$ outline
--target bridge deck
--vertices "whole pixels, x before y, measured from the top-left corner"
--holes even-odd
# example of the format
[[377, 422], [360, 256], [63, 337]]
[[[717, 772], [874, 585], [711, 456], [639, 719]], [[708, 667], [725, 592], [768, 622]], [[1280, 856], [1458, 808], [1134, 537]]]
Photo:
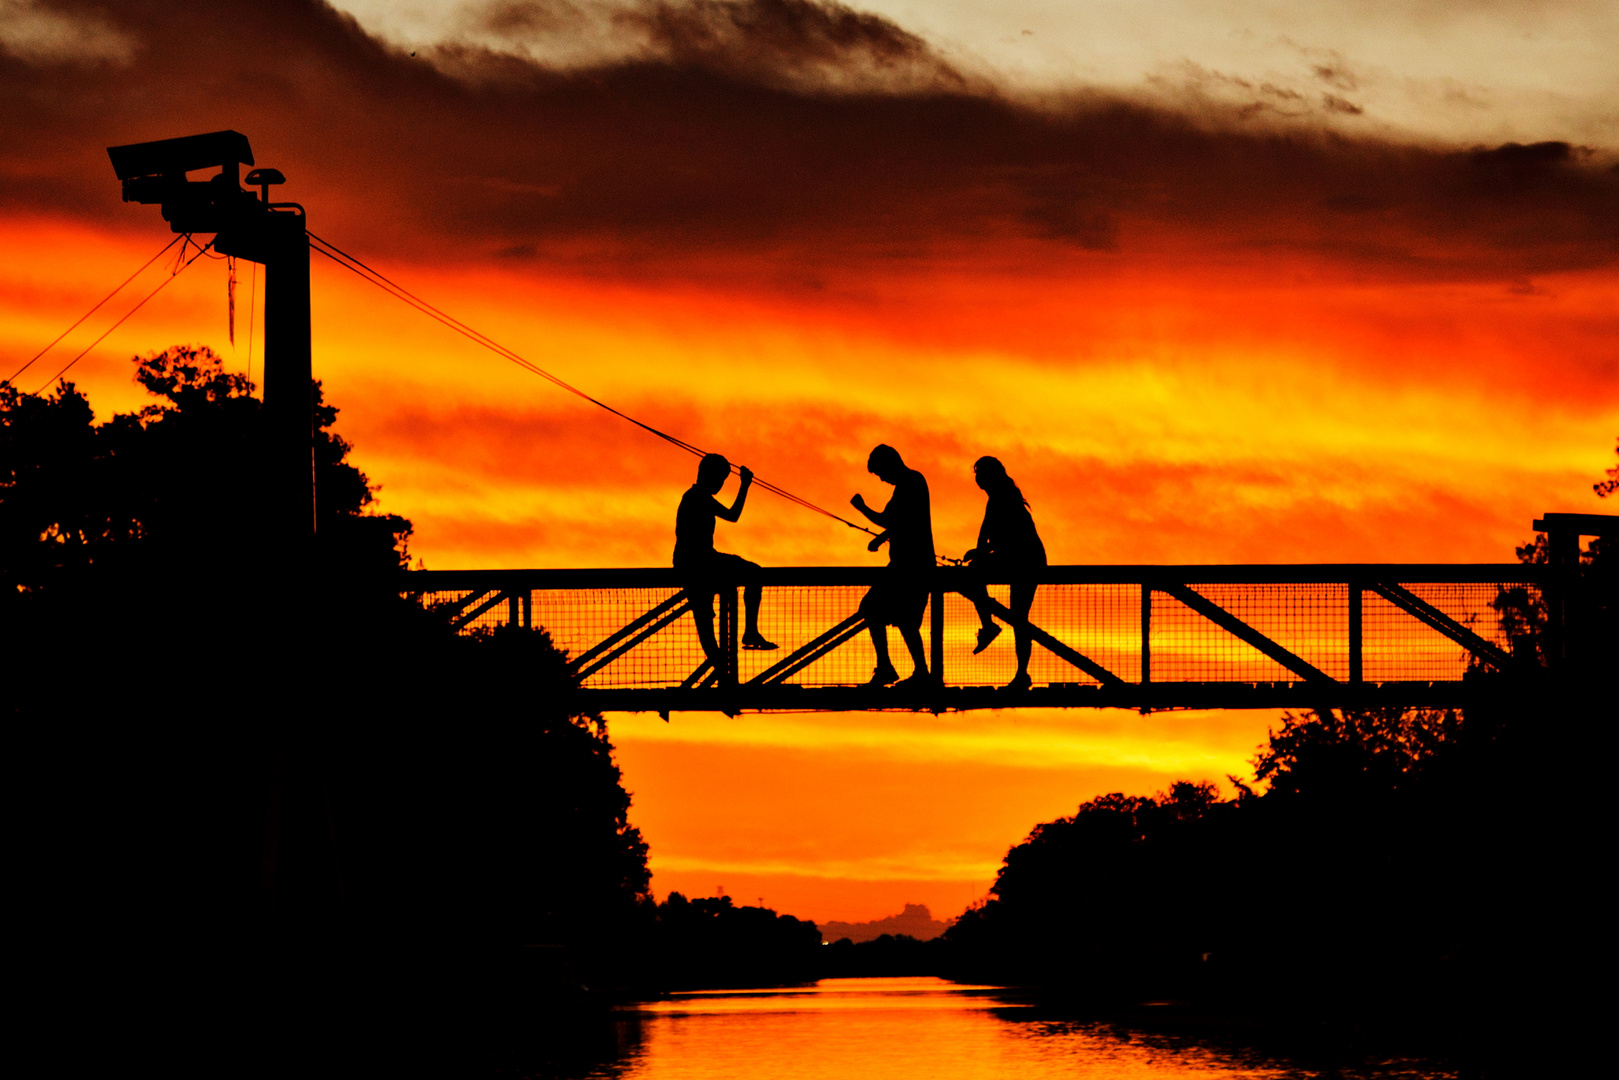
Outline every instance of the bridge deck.
[[[703, 599], [714, 612], [722, 651], [715, 664], [704, 654], [684, 581], [672, 569], [421, 571], [410, 574], [409, 592], [445, 612], [462, 631], [509, 624], [544, 627], [572, 659], [585, 707], [595, 710], [944, 710], [1017, 707], [1236, 708], [1370, 704], [1459, 706], [1489, 681], [1478, 676], [1535, 664], [1530, 656], [1515, 660], [1498, 608], [1538, 603], [1549, 568], [1518, 564], [1341, 564], [1337, 565], [1057, 566], [1046, 568], [1027, 624], [1035, 643], [1029, 690], [1003, 690], [1017, 668], [1010, 629], [982, 653], [972, 654], [979, 621], [971, 604], [957, 592], [970, 571], [956, 567], [935, 570], [922, 631], [935, 681], [923, 688], [867, 688], [875, 654], [856, 609], [862, 594], [886, 572], [876, 568], [770, 568], [763, 571], [762, 633], [782, 647], [773, 653], [738, 649], [738, 589]], [[1001, 623], [1012, 622], [1006, 586], [989, 587]], [[890, 651], [901, 674], [909, 674], [908, 653], [893, 633]]]

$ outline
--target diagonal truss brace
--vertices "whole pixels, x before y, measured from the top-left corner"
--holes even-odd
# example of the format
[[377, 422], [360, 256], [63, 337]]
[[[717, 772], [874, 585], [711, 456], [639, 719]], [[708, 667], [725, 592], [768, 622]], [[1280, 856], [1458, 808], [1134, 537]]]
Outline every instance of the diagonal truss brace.
[[1373, 581], [1366, 586], [1388, 601], [1467, 649], [1502, 672], [1508, 670], [1512, 660], [1507, 653], [1398, 584]]
[[846, 642], [866, 627], [862, 615], [854, 614], [798, 648], [747, 682], [747, 686], [763, 686], [779, 684]]
[[691, 609], [689, 594], [682, 590], [630, 622], [570, 662], [575, 678], [581, 681], [612, 662], [674, 621]]
[[1022, 629], [1035, 641], [1040, 643], [1057, 656], [1095, 678], [1104, 685], [1121, 687], [1130, 684], [1098, 663], [1085, 656], [1027, 620], [1019, 618], [992, 597], [988, 597], [988, 606], [992, 613], [1015, 629]]
[[715, 684], [718, 679], [718, 670], [711, 659], [705, 658], [680, 684], [679, 689], [705, 688]]
[[1287, 668], [1313, 682], [1336, 683], [1331, 677], [1184, 584], [1172, 583], [1159, 583], [1154, 586]]
[[481, 591], [473, 593], [452, 605], [450, 610], [455, 613], [450, 624], [452, 630], [459, 631], [485, 612], [507, 599], [507, 592], [502, 589], [496, 589], [486, 593]]

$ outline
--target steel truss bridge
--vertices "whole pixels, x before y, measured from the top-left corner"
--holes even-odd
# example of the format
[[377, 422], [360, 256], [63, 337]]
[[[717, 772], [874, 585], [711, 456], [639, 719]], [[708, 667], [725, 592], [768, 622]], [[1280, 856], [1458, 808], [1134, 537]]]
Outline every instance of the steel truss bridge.
[[[983, 652], [973, 655], [979, 621], [972, 604], [957, 592], [970, 571], [949, 566], [935, 570], [922, 631], [933, 679], [920, 687], [867, 687], [875, 656], [857, 604], [885, 570], [847, 567], [769, 568], [762, 572], [761, 631], [781, 649], [764, 653], [739, 649], [738, 587], [695, 598], [713, 611], [722, 656], [707, 658], [697, 636], [693, 596], [673, 569], [420, 571], [409, 574], [408, 593], [446, 616], [462, 632], [508, 625], [545, 628], [570, 659], [583, 707], [592, 711], [901, 710], [935, 711], [1022, 707], [1220, 708], [1373, 706], [1459, 706], [1500, 684], [1489, 676], [1537, 669], [1542, 661], [1530, 639], [1508, 640], [1499, 608], [1537, 606], [1558, 596], [1561, 567], [1516, 564], [1362, 564], [1358, 565], [1215, 565], [1055, 566], [1045, 569], [1026, 627], [1035, 644], [1028, 690], [1003, 689], [1017, 669], [1010, 628]], [[1000, 621], [1012, 624], [1005, 585], [988, 590]], [[892, 632], [890, 652], [902, 676], [909, 672], [909, 654]]]

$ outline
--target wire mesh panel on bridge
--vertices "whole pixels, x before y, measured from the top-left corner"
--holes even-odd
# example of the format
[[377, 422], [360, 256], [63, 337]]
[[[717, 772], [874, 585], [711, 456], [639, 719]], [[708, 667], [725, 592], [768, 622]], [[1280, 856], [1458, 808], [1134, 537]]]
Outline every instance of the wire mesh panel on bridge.
[[[1468, 648], [1380, 596], [1371, 593], [1364, 598], [1364, 679], [1374, 682], [1459, 680], [1475, 661]], [[1500, 595], [1522, 584], [1509, 582], [1443, 583], [1401, 582], [1403, 588], [1510, 655], [1513, 647], [1494, 605]], [[1533, 586], [1529, 595], [1538, 603], [1540, 590]]]
[[[1140, 585], [1106, 583], [1102, 584], [1046, 584], [1039, 587], [1029, 614], [1030, 621], [1127, 682], [1139, 682], [1141, 667]], [[946, 623], [944, 669], [948, 683], [966, 686], [1003, 686], [1013, 677], [1017, 668], [1013, 631], [1008, 627], [986, 650], [974, 656], [980, 620], [972, 603], [957, 593], [945, 594]], [[1029, 670], [1032, 682], [1039, 684], [1099, 685], [1098, 679], [1037, 644], [1033, 648]], [[1010, 586], [990, 585], [987, 593], [1003, 605], [1010, 603]]]
[[[1335, 583], [1245, 584], [1189, 582], [1189, 589], [1330, 677], [1344, 681], [1349, 675], [1349, 586]], [[1150, 641], [1151, 679], [1158, 682], [1284, 682], [1299, 679], [1302, 675], [1217, 624], [1175, 597], [1155, 590], [1151, 596]]]
[[[1035, 687], [1108, 690], [1185, 685], [1437, 684], [1459, 682], [1474, 668], [1505, 668], [1513, 649], [1500, 610], [1510, 591], [1520, 609], [1541, 602], [1533, 568], [1510, 566], [1356, 566], [1050, 567], [1038, 590], [1027, 622], [1038, 635], [1028, 672]], [[707, 607], [721, 632], [728, 626], [712, 596], [689, 598], [671, 570], [420, 572], [420, 601], [445, 612], [463, 633], [512, 624], [542, 628], [576, 663], [584, 690], [630, 691], [700, 687], [707, 657], [698, 634], [695, 608]], [[848, 688], [868, 682], [876, 660], [868, 632], [858, 618], [859, 601], [881, 571], [808, 568], [766, 570], [759, 629], [781, 647], [775, 651], [736, 650], [736, 626], [722, 643], [739, 687]], [[963, 570], [939, 570], [921, 628], [924, 646], [943, 688], [999, 687], [1010, 681], [1017, 667], [1012, 627], [975, 655], [980, 619], [972, 603], [955, 590], [966, 582]], [[910, 673], [910, 658], [899, 634], [889, 629], [890, 653], [901, 675]], [[988, 592], [1006, 618], [1010, 588], [993, 584]]]

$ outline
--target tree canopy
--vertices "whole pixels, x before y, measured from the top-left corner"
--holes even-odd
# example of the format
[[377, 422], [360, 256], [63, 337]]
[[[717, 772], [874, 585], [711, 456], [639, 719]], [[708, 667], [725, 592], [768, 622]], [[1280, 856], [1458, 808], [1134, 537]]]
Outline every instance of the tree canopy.
[[[261, 405], [245, 375], [224, 371], [219, 357], [206, 347], [177, 346], [133, 360], [135, 381], [155, 400], [141, 409], [97, 423], [90, 401], [74, 383], [63, 380], [47, 395], [27, 395], [9, 384], [0, 384], [0, 581], [7, 594], [29, 594], [80, 579], [88, 572], [148, 571], [184, 575], [188, 568], [253, 567], [277, 556], [264, 545], [267, 532], [259, 503]], [[347, 460], [352, 445], [333, 431], [338, 415], [317, 381], [312, 385], [315, 425], [313, 445], [317, 496], [317, 541], [322, 562], [350, 572], [379, 572], [407, 566], [410, 523], [401, 516], [371, 512], [378, 486]]]

